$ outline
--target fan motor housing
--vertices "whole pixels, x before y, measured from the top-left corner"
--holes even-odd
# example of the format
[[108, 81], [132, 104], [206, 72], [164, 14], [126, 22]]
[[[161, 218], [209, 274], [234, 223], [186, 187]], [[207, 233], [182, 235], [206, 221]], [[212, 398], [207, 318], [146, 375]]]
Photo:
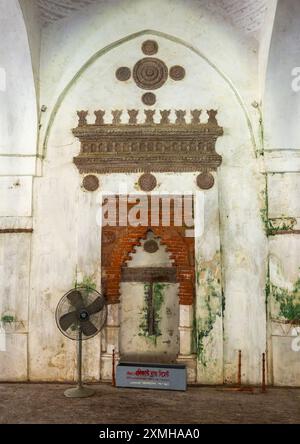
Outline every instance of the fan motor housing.
[[89, 320], [89, 313], [85, 310], [84, 309], [80, 311], [79, 316], [79, 320], [81, 321], [85, 321]]

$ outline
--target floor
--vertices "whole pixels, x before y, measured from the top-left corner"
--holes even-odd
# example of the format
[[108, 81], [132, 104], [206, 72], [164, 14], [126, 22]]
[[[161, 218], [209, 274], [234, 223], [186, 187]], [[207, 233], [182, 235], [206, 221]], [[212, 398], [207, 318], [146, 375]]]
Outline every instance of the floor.
[[65, 398], [63, 392], [68, 386], [61, 384], [49, 384], [3, 383], [0, 387], [0, 423], [95, 423], [99, 424], [128, 423], [166, 423], [173, 424], [188, 423], [192, 424], [209, 423], [300, 423], [300, 388], [269, 388], [264, 395], [258, 388], [251, 392], [238, 392], [229, 390], [222, 387], [189, 387], [186, 392], [162, 391], [135, 389], [121, 389], [115, 388], [108, 384], [100, 384], [93, 386], [96, 390], [96, 394], [90, 398], [80, 399]]

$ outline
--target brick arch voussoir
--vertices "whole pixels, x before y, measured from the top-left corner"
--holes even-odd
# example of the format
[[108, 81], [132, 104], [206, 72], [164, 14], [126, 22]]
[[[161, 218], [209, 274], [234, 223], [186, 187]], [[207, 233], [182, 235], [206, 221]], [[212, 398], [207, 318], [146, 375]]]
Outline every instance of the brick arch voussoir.
[[111, 259], [111, 264], [116, 267], [121, 267], [126, 261], [131, 259], [130, 255], [134, 250], [135, 247], [140, 245], [140, 241], [145, 236], [147, 231], [147, 227], [128, 227], [124, 233], [119, 238], [115, 243], [114, 248]]
[[189, 246], [185, 241], [181, 232], [174, 227], [139, 227], [128, 227], [117, 240], [112, 254], [111, 265], [106, 268], [108, 277], [107, 290], [108, 303], [118, 303], [120, 296], [121, 268], [125, 265], [127, 261], [132, 259], [131, 255], [134, 251], [135, 247], [141, 245], [141, 240], [146, 237], [148, 230], [152, 230], [155, 235], [160, 238], [161, 245], [165, 245], [167, 252], [173, 260], [177, 270], [176, 273], [179, 286], [179, 300], [180, 304], [192, 304], [194, 297], [194, 270], [189, 261]]
[[168, 228], [167, 230], [160, 227], [151, 227], [152, 231], [160, 238], [162, 245], [165, 245], [167, 251], [170, 255], [171, 259], [173, 259], [177, 267], [190, 267], [189, 260], [189, 250], [188, 246], [185, 242], [180, 232], [174, 228], [172, 229]]
[[189, 246], [185, 241], [181, 232], [174, 227], [171, 229], [165, 230], [161, 227], [153, 227], [154, 233], [161, 238], [161, 244], [165, 245], [167, 250], [174, 262], [177, 269], [176, 274], [179, 285], [179, 304], [190, 305], [193, 303], [195, 290], [194, 283], [195, 274], [194, 269], [189, 260]]

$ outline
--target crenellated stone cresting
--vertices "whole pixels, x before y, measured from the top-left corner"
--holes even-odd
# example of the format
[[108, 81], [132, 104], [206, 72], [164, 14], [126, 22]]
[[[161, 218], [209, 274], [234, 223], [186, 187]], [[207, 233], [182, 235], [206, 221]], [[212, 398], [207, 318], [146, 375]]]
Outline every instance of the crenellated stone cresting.
[[155, 122], [155, 110], [144, 110], [145, 117], [144, 122], [138, 122], [139, 110], [128, 110], [126, 123], [122, 117], [122, 110], [112, 110], [112, 123], [104, 123], [105, 110], [98, 110], [94, 112], [96, 119], [92, 125], [87, 122], [88, 111], [78, 111], [79, 122], [77, 127], [73, 129], [73, 134], [81, 141], [81, 151], [73, 160], [80, 173], [114, 173], [147, 171], [158, 172], [186, 172], [199, 171], [203, 172], [216, 171], [223, 159], [215, 150], [215, 145], [218, 137], [223, 134], [223, 128], [219, 126], [216, 118], [217, 110], [207, 110], [208, 119], [206, 123], [200, 121], [201, 110], [190, 110], [190, 122], [186, 122], [187, 111], [181, 110], [175, 110], [175, 118], [172, 123], [170, 118], [171, 110], [160, 110], [160, 123]]
[[[124, 111], [122, 110], [111, 110], [112, 123], [106, 123], [105, 120], [106, 111], [101, 109], [94, 111], [95, 119], [93, 125], [101, 126], [102, 125], [179, 125], [199, 125], [204, 124], [218, 127], [218, 123], [216, 118], [217, 110], [210, 109], [206, 111], [208, 118], [206, 122], [201, 122], [202, 109], [196, 109], [188, 111], [184, 110], [174, 110], [175, 114], [174, 122], [172, 124], [171, 114], [171, 110], [144, 110], [143, 122], [139, 122], [138, 119], [140, 114], [140, 110], [133, 109]], [[89, 125], [87, 119], [88, 111], [83, 110], [77, 111], [78, 119], [78, 127]], [[160, 120], [157, 122], [155, 121], [156, 116]], [[189, 119], [185, 119], [189, 116]]]

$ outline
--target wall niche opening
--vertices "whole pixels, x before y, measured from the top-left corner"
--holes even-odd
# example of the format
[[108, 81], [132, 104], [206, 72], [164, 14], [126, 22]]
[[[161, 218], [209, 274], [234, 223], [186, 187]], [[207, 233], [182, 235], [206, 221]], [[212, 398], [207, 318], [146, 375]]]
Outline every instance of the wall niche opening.
[[159, 237], [154, 234], [152, 230], [148, 230], [145, 238], [140, 240], [140, 245], [135, 246], [134, 250], [122, 268], [120, 291], [120, 356], [122, 360], [142, 362], [175, 362], [179, 353], [179, 309], [178, 286], [176, 275], [176, 267], [165, 245], [161, 244]]

